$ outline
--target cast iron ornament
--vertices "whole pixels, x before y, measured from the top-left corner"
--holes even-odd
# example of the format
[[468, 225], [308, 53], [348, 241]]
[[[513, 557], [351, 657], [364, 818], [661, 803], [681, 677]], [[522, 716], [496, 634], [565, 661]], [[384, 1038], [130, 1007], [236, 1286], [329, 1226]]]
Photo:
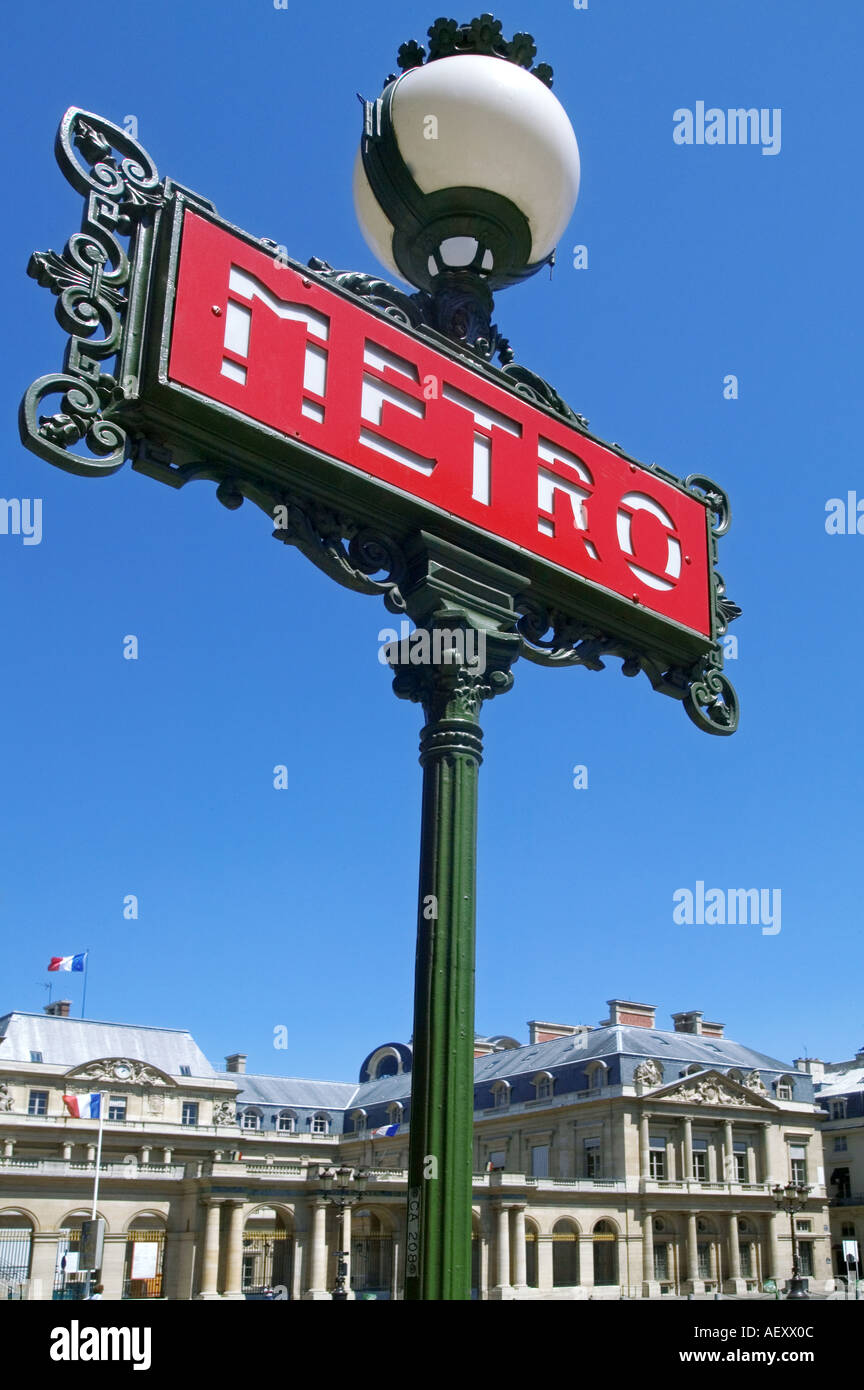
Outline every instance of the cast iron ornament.
[[[70, 237], [63, 251], [33, 253], [27, 273], [57, 296], [56, 318], [68, 335], [63, 370], [39, 377], [25, 392], [19, 412], [20, 437], [27, 448], [68, 473], [96, 477], [114, 474], [129, 457], [135, 470], [177, 488], [201, 479], [217, 483], [217, 500], [231, 511], [249, 499], [275, 522], [274, 538], [296, 547], [322, 571], [352, 591], [381, 596], [390, 612], [404, 615], [407, 604], [400, 587], [407, 569], [400, 539], [305, 496], [270, 487], [227, 456], [176, 464], [164, 440], [137, 427], [138, 378], [123, 371], [128, 362], [137, 367], [144, 324], [156, 218], [179, 189], [169, 180], [159, 181], [155, 164], [140, 144], [112, 121], [73, 107], [62, 117], [54, 150], [63, 175], [85, 199], [81, 230]], [[619, 656], [626, 677], [644, 672], [656, 691], [682, 701], [690, 720], [706, 733], [730, 736], [738, 727], [739, 699], [724, 672], [719, 640], [742, 609], [726, 596], [723, 578], [716, 570], [717, 541], [730, 528], [731, 512], [724, 490], [704, 475], [692, 474], [684, 485], [707, 502], [716, 520], [708, 532], [714, 599], [714, 642], [691, 668], [667, 667], [648, 649], [592, 627], [574, 614], [543, 607], [527, 594], [516, 601], [518, 654], [537, 664], [604, 670], [603, 657]], [[514, 361], [509, 343], [495, 335], [495, 347], [455, 342], [429, 320], [428, 293], [406, 295], [381, 279], [356, 272], [338, 272], [314, 257], [309, 272], [356, 298], [362, 306], [424, 336], [498, 384], [515, 391], [590, 438], [585, 417], [574, 412], [545, 380]], [[499, 668], [481, 677], [469, 670], [440, 672], [430, 684], [422, 669], [396, 667], [395, 693], [436, 707], [453, 699], [466, 714], [513, 683], [509, 667], [517, 654], [508, 651]], [[431, 57], [443, 56], [451, 29], [434, 27], [440, 41]], [[42, 402], [59, 394], [60, 411], [40, 415]], [[652, 471], [681, 487], [674, 475], [653, 464]], [[207, 201], [179, 190], [203, 207], [213, 209]], [[104, 362], [116, 358], [114, 373], [102, 370]], [[91, 457], [71, 451], [83, 442]], [[493, 32], [481, 25], [471, 33], [488, 36]], [[628, 458], [618, 446], [596, 441]], [[503, 365], [491, 364], [494, 349]]]

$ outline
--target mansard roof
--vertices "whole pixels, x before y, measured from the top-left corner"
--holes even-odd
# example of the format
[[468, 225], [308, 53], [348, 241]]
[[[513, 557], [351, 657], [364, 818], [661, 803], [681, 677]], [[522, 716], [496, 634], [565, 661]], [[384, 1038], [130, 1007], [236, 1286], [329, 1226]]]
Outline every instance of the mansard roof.
[[32, 1051], [41, 1052], [43, 1063], [67, 1069], [107, 1057], [136, 1059], [146, 1062], [171, 1076], [181, 1077], [181, 1067], [188, 1067], [190, 1077], [215, 1078], [216, 1072], [187, 1030], [124, 1024], [15, 1011], [0, 1018], [0, 1064], [6, 1061], [30, 1063]]
[[222, 1079], [231, 1081], [239, 1087], [238, 1104], [242, 1106], [257, 1105], [321, 1109], [331, 1111], [341, 1111], [349, 1108], [355, 1095], [361, 1088], [355, 1083], [346, 1083], [223, 1071], [216, 1074]]

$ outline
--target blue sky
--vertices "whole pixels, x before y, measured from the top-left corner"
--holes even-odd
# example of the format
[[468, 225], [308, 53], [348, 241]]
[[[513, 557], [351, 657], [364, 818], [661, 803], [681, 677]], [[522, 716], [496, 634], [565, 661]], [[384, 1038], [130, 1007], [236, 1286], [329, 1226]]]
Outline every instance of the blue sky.
[[[496, 7], [507, 33], [530, 28], [575, 128], [583, 159], [583, 189], [554, 272], [498, 295], [496, 318], [523, 362], [550, 380], [599, 435], [680, 475], [705, 471], [730, 492], [734, 523], [720, 550], [729, 593], [744, 609], [730, 672], [743, 706], [741, 730], [728, 741], [699, 734], [678, 705], [619, 673], [516, 667], [514, 691], [486, 708], [479, 833], [477, 1032], [526, 1035], [526, 1019], [597, 1023], [613, 995], [657, 1004], [660, 1027], [674, 1010], [701, 1009], [738, 1040], [778, 1056], [847, 1057], [864, 1042], [861, 994], [860, 597], [864, 536], [825, 534], [825, 502], [864, 486], [859, 437], [860, 355], [859, 5], [725, 3], [710, 10], [686, 0], [590, 0], [588, 9], [535, 0]], [[42, 1008], [48, 957], [90, 949], [89, 1016], [189, 1028], [212, 1060], [243, 1049], [253, 1070], [350, 1079], [374, 1045], [410, 1035], [421, 773], [416, 760], [420, 710], [393, 697], [376, 638], [391, 621], [379, 600], [348, 593], [271, 538], [267, 519], [250, 507], [229, 514], [206, 483], [177, 493], [127, 469], [107, 480], [72, 478], [20, 447], [14, 415], [30, 380], [60, 367], [63, 343], [50, 296], [24, 274], [30, 251], [61, 247], [79, 223], [80, 201], [53, 163], [52, 138], [63, 110], [74, 103], [121, 123], [130, 114], [160, 171], [207, 196], [232, 223], [343, 268], [376, 269], [354, 220], [349, 177], [361, 127], [356, 92], [376, 96], [403, 40], [423, 37], [437, 10], [409, 1], [360, 6], [274, 8], [270, 0], [124, 5], [78, 26], [56, 0], [45, 0], [37, 27], [23, 8], [4, 17], [7, 212], [2, 225], [8, 360], [3, 376], [2, 496], [43, 499], [42, 543], [0, 534], [6, 656], [0, 892], [4, 971], [0, 1010]], [[782, 110], [781, 150], [674, 143], [673, 111], [697, 104]], [[676, 925], [671, 895], [696, 885], [782, 890], [782, 927]], [[123, 636], [138, 635], [140, 659], [123, 660]], [[588, 269], [572, 269], [573, 245], [588, 246]], [[273, 766], [289, 766], [289, 788], [273, 789]], [[139, 919], [123, 919], [124, 895], [138, 895]], [[573, 765], [588, 766], [588, 789], [573, 789]], [[739, 399], [724, 400], [723, 377], [739, 377]], [[273, 1050], [276, 1026], [287, 1025], [289, 1049]]]

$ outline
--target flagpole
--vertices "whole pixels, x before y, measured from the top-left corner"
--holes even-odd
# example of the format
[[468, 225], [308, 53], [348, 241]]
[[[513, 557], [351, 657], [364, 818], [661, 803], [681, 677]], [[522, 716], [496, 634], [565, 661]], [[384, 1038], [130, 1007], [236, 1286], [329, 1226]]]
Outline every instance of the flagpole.
[[[84, 976], [82, 1000], [82, 1020], [85, 1016], [86, 997], [87, 987], [87, 983], [89, 963], [89, 947], [85, 952]], [[100, 1138], [101, 1136], [101, 1128], [100, 1130]]]
[[97, 1204], [101, 1159], [104, 1117], [104, 1108], [105, 1092], [99, 1092], [99, 1126], [97, 1142], [96, 1165], [94, 1180], [92, 1211], [92, 1220], [96, 1221], [97, 1213]]

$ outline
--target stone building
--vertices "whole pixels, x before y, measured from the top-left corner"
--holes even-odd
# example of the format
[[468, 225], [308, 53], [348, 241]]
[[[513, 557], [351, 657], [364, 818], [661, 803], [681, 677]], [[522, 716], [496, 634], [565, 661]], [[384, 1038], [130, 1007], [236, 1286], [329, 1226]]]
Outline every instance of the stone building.
[[[62, 1299], [79, 1295], [84, 1276], [77, 1271], [80, 1223], [91, 1214], [97, 1121], [66, 1114], [62, 1095], [103, 1090], [107, 1104], [97, 1209], [108, 1225], [102, 1271], [107, 1297], [244, 1298], [275, 1286], [279, 1297], [328, 1299], [337, 1281], [337, 1251], [346, 1251], [353, 1295], [399, 1298], [403, 1270], [411, 1049], [404, 1043], [384, 1043], [365, 1057], [357, 1082], [328, 1082], [248, 1074], [245, 1055], [234, 1052], [217, 1072], [186, 1031], [71, 1019], [60, 1002], [42, 1014], [10, 1013], [0, 1021], [0, 1295]], [[474, 1296], [483, 1299], [580, 1299], [758, 1292], [770, 1277], [784, 1282], [792, 1271], [790, 1218], [775, 1211], [770, 1185], [796, 1177], [812, 1185], [808, 1207], [796, 1219], [802, 1263], [814, 1293], [833, 1288], [825, 1174], [812, 1075], [724, 1038], [722, 1027], [693, 1012], [674, 1014], [672, 1031], [656, 1029], [654, 1006], [615, 999], [599, 1026], [531, 1022], [527, 1046], [503, 1035], [475, 1040]]]
[[[826, 1180], [830, 1203], [830, 1220], [834, 1273], [839, 1276], [862, 1279], [862, 1253], [864, 1249], [864, 1050], [859, 1050], [851, 1060], [825, 1064], [817, 1059], [798, 1059], [795, 1066], [810, 1075], [814, 1085], [816, 1103], [824, 1113], [821, 1126], [825, 1160]], [[854, 1243], [857, 1262], [850, 1268], [844, 1258], [844, 1241], [847, 1254], [850, 1250], [849, 1242]]]

